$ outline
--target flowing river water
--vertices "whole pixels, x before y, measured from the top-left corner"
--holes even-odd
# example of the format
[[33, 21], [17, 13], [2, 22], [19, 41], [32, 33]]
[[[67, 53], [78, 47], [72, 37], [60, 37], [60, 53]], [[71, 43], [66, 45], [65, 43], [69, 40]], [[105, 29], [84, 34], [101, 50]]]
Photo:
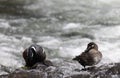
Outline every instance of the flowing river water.
[[35, 43], [40, 45], [45, 48], [45, 50], [47, 54], [47, 58], [54, 61], [69, 60], [70, 60], [77, 55], [84, 51], [86, 47], [89, 42], [93, 41], [98, 44], [99, 48], [103, 55], [103, 59], [102, 60], [98, 65], [100, 65], [108, 63], [113, 63], [120, 62], [120, 4], [119, 6], [120, 2], [119, 0], [65, 0], [14, 0], [1, 0], [0, 3], [0, 56], [0, 74], [4, 74], [9, 73], [2, 67], [6, 67], [11, 71], [12, 71], [17, 68], [21, 67], [25, 65], [25, 63], [22, 56], [22, 51], [23, 53], [24, 49]]

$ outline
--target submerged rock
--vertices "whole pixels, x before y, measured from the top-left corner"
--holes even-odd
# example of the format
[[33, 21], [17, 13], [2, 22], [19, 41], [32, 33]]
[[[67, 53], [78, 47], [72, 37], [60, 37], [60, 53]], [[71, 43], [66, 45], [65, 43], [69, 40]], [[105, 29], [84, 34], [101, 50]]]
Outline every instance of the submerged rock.
[[68, 61], [64, 61], [60, 62], [53, 66], [50, 66], [48, 67], [41, 64], [37, 64], [35, 68], [33, 69], [27, 69], [27, 70], [20, 68], [22, 69], [18, 69], [11, 73], [7, 75], [1, 75], [0, 78], [120, 78], [120, 63], [115, 63], [104, 65], [99, 66], [95, 67], [89, 67], [85, 70], [84, 70], [81, 68], [83, 67], [78, 64], [74, 62]]

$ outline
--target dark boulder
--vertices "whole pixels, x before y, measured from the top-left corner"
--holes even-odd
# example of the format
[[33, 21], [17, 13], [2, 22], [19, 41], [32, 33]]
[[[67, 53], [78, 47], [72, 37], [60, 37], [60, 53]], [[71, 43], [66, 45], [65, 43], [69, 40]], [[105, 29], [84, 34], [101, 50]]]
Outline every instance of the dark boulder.
[[120, 63], [115, 63], [102, 65], [94, 67], [89, 67], [85, 70], [84, 70], [81, 68], [83, 67], [78, 64], [74, 62], [70, 62], [62, 61], [62, 63], [59, 63], [53, 66], [47, 66], [39, 63], [35, 65], [36, 66], [32, 69], [18, 69], [11, 73], [6, 75], [1, 75], [0, 78], [120, 78]]

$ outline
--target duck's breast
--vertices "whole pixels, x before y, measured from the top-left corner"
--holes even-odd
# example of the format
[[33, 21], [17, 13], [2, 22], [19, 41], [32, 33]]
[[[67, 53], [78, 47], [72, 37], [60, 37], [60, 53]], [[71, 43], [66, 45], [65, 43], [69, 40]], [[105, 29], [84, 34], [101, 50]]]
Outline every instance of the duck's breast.
[[96, 50], [91, 50], [90, 52], [91, 58], [93, 58], [95, 64], [99, 63], [101, 61], [102, 57], [102, 56], [101, 52], [100, 52]]

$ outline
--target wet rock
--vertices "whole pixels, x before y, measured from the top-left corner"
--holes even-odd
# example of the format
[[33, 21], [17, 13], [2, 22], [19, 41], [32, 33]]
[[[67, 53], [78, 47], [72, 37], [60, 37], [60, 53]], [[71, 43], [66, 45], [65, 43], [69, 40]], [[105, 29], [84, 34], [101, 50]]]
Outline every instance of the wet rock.
[[[120, 66], [119, 68], [120, 64], [120, 63], [114, 63], [116, 64], [103, 65], [99, 67], [91, 67], [87, 68], [87, 70], [84, 70], [86, 71], [90, 73], [86, 74], [82, 74], [72, 75], [65, 78], [80, 78], [78, 77], [83, 78], [120, 78]], [[84, 71], [83, 69], [83, 73]], [[80, 72], [82, 72], [81, 70]]]
[[18, 69], [11, 73], [7, 75], [1, 75], [0, 78], [120, 78], [120, 63], [116, 63], [108, 64], [103, 65], [94, 67], [89, 67], [85, 70], [82, 69], [82, 65], [81, 67], [80, 65], [75, 63], [76, 62], [63, 61], [55, 65], [51, 66], [47, 66], [39, 63], [35, 65], [36, 66], [32, 69]]

